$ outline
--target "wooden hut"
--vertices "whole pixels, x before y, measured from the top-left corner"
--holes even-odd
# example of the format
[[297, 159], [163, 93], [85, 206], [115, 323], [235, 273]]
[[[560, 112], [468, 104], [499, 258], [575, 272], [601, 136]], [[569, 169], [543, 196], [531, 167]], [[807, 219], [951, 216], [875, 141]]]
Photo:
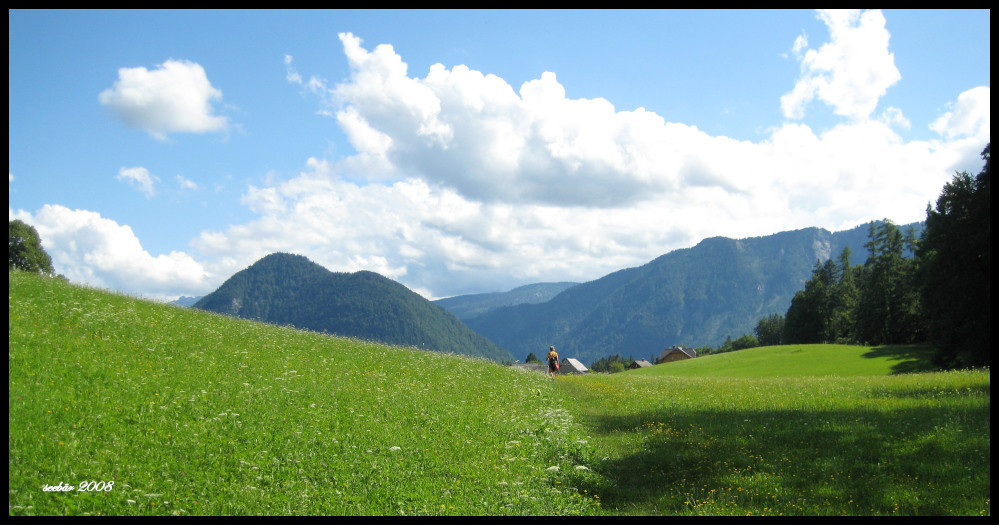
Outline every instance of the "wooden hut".
[[657, 364], [677, 361], [687, 359], [696, 358], [697, 356], [696, 351], [692, 349], [688, 349], [674, 345], [672, 348], [667, 349], [662, 352], [657, 360]]

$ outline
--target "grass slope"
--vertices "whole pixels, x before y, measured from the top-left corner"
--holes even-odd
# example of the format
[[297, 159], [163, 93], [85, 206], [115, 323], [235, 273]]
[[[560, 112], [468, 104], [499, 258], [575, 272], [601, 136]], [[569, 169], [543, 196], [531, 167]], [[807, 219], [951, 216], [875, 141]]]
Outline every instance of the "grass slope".
[[[9, 514], [14, 515], [182, 515], [305, 514], [346, 515], [435, 514], [589, 514], [597, 511], [599, 500], [575, 489], [590, 476], [580, 436], [550, 380], [488, 361], [342, 339], [124, 297], [19, 272], [9, 272]], [[64, 485], [90, 488], [93, 481], [99, 490], [51, 492], [42, 487]]]

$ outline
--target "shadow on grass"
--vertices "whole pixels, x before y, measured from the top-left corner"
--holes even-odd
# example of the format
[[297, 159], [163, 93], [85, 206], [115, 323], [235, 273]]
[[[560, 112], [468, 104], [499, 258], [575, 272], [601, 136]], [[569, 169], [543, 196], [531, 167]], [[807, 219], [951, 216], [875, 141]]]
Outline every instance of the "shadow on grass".
[[915, 408], [886, 412], [863, 409], [830, 411], [758, 410], [653, 411], [629, 416], [591, 416], [589, 428], [609, 440], [631, 438], [642, 445], [621, 447], [640, 450], [596, 463], [603, 480], [599, 486], [584, 487], [600, 496], [604, 509], [625, 514], [704, 514], [867, 515], [890, 514], [923, 515], [976, 514], [987, 508], [990, 495], [990, 417], [988, 399], [963, 408]]
[[886, 358], [897, 363], [891, 366], [893, 374], [913, 373], [920, 372], [938, 371], [939, 367], [932, 364], [931, 359], [935, 352], [935, 348], [925, 345], [887, 345], [873, 348], [861, 356], [867, 358]]

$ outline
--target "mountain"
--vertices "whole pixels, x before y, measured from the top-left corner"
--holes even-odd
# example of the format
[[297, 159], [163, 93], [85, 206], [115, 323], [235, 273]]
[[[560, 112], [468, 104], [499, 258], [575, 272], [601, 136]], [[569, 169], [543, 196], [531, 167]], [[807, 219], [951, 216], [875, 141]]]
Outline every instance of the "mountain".
[[191, 307], [199, 301], [203, 296], [190, 297], [186, 296], [182, 296], [177, 299], [171, 302], [171, 304], [184, 307]]
[[497, 308], [522, 304], [534, 304], [546, 302], [568, 288], [577, 284], [570, 282], [560, 282], [558, 283], [539, 283], [522, 286], [506, 292], [500, 292], [466, 295], [436, 300], [435, 303], [446, 309], [457, 317], [463, 320], [476, 317]]
[[302, 256], [275, 252], [229, 278], [215, 291], [196, 302], [194, 308], [277, 324], [397, 345], [411, 346], [444, 352], [483, 357], [498, 361], [514, 361], [510, 354], [482, 336], [473, 332], [453, 315], [400, 284], [373, 272], [334, 273]]
[[705, 239], [694, 247], [670, 252], [642, 266], [618, 271], [596, 280], [571, 287], [545, 303], [500, 307], [464, 321], [468, 326], [523, 359], [530, 351], [538, 354], [554, 344], [563, 357], [575, 357], [587, 364], [609, 355], [643, 357], [659, 354], [663, 348], [676, 344], [688, 346], [719, 346], [728, 337], [736, 338], [753, 331], [759, 319], [774, 313], [784, 315], [794, 295], [810, 277], [816, 262], [839, 256], [845, 246], [851, 247], [851, 264], [863, 264], [869, 254], [864, 245], [868, 239], [869, 224], [835, 234], [816, 227], [766, 236], [736, 240], [720, 237]]

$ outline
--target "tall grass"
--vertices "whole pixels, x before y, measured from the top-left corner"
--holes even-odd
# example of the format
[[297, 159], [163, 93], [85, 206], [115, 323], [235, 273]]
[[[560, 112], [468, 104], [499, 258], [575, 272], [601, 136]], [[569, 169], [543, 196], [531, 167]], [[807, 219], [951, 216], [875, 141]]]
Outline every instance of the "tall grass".
[[[589, 489], [600, 493], [606, 511], [619, 514], [769, 515], [990, 515], [990, 374], [989, 370], [871, 376], [871, 360], [884, 359], [883, 368], [912, 366], [904, 356], [919, 355], [920, 349], [841, 348], [816, 346], [736, 352], [616, 374], [565, 378], [557, 384], [574, 400], [578, 419], [591, 429], [592, 442], [603, 457], [596, 469], [604, 478]], [[795, 351], [806, 356], [812, 352], [816, 362], [785, 369], [778, 362], [768, 365], [783, 375], [768, 378], [760, 357]], [[807, 375], [806, 370], [823, 371], [832, 366], [840, 375]]]
[[[68, 285], [57, 280], [9, 272], [9, 512], [13, 515], [163, 515], [323, 514], [327, 515], [592, 514], [600, 502], [578, 487], [591, 476], [581, 436], [551, 382], [539, 374], [525, 373], [482, 360], [379, 345], [229, 318]], [[48, 492], [43, 486], [80, 486], [86, 481], [98, 481], [99, 491]]]

